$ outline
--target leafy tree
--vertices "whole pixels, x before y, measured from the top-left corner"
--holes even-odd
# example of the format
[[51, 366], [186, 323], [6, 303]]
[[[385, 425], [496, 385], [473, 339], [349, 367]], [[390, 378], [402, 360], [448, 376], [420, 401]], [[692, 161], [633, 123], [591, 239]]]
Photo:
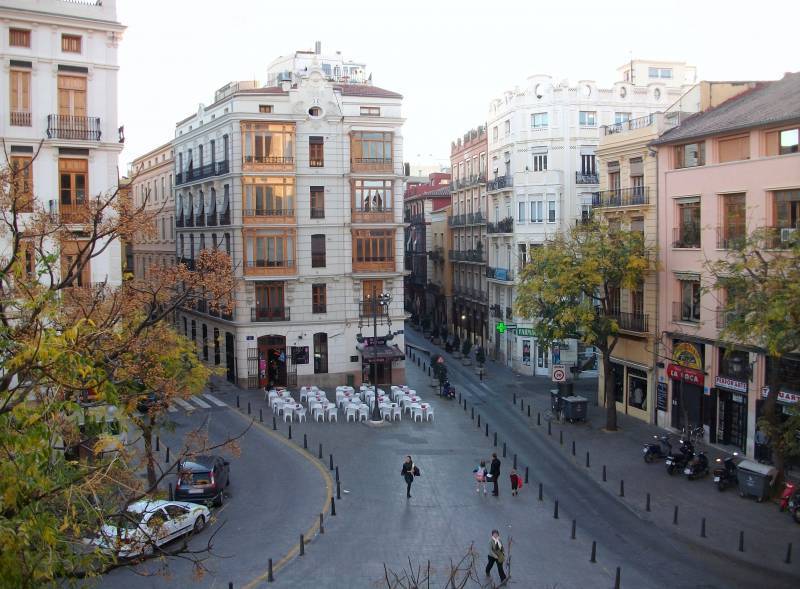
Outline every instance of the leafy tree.
[[616, 414], [610, 358], [619, 338], [619, 306], [615, 293], [621, 288], [634, 288], [640, 283], [651, 266], [651, 253], [645, 245], [641, 233], [610, 228], [607, 223], [595, 222], [577, 225], [565, 233], [558, 233], [540, 247], [531, 248], [529, 262], [521, 272], [515, 303], [518, 315], [533, 319], [535, 336], [543, 344], [549, 346], [558, 341], [575, 338], [598, 348], [603, 363], [606, 416], [606, 430], [616, 430]]
[[[78, 217], [63, 218], [43, 209], [21, 180], [24, 169], [0, 168], [0, 365], [0, 578], [11, 587], [34, 587], [101, 572], [119, 564], [114, 557], [89, 548], [83, 541], [136, 500], [155, 491], [166, 473], [161, 472], [144, 485], [138, 475], [142, 459], [134, 447], [123, 444], [106, 421], [113, 416], [122, 427], [136, 417], [135, 408], [144, 391], [161, 391], [165, 396], [186, 395], [200, 387], [208, 374], [199, 364], [192, 344], [174, 332], [165, 322], [180, 306], [190, 306], [203, 298], [213, 308], [225, 307], [233, 285], [231, 260], [219, 251], [202, 251], [191, 270], [185, 264], [153, 270], [145, 283], [127, 274], [122, 285], [80, 284], [83, 270], [115, 242], [154, 232], [156, 212], [147, 207], [147, 197], [137, 207], [124, 191], [116, 190], [91, 197]], [[206, 441], [195, 435], [174, 457], [176, 463], [189, 453], [208, 450]], [[70, 246], [70, 258], [58, 253]]]
[[800, 238], [795, 231], [788, 241], [781, 242], [780, 235], [771, 229], [761, 228], [732, 244], [725, 258], [705, 263], [706, 269], [712, 277], [711, 290], [721, 298], [720, 310], [725, 320], [719, 338], [727, 343], [755, 345], [763, 349], [768, 359], [766, 377], [769, 392], [763, 406], [763, 418], [758, 422], [769, 438], [775, 465], [782, 480], [787, 457], [800, 455], [800, 442], [797, 437], [800, 427], [800, 413], [794, 408], [788, 419], [782, 420], [777, 411], [778, 394], [784, 377], [781, 370], [781, 362], [791, 362], [790, 355], [800, 353]]

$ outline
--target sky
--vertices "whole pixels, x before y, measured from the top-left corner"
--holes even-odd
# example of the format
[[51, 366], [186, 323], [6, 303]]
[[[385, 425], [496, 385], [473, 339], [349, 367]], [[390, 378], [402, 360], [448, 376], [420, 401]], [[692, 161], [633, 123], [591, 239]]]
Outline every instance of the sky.
[[757, 3], [736, 0], [586, 1], [581, 0], [476, 2], [471, 0], [337, 1], [213, 0], [118, 0], [118, 18], [127, 28], [120, 49], [120, 124], [125, 124], [126, 144], [121, 165], [174, 138], [175, 122], [196, 111], [199, 103], [211, 104], [215, 90], [232, 80], [266, 80], [266, 67], [275, 57], [314, 47], [314, 41], [321, 40], [324, 53], [340, 50], [344, 57], [366, 63], [375, 85], [404, 94], [404, 160], [416, 164], [449, 165], [450, 142], [486, 120], [490, 100], [517, 86], [524, 86], [527, 76], [544, 73], [573, 82], [586, 78], [608, 87], [615, 81], [617, 68], [631, 58], [684, 61], [697, 67], [699, 80], [778, 79], [787, 71], [800, 71], [796, 24], [800, 18], [800, 3], [795, 0], [762, 0]]

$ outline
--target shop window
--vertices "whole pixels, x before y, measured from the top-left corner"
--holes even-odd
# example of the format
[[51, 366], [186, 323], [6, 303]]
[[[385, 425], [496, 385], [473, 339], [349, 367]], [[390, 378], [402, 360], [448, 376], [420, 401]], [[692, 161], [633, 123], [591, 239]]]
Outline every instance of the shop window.
[[614, 398], [617, 403], [624, 403], [624, 366], [611, 362], [610, 364], [610, 368], [613, 384], [612, 383]]
[[645, 411], [647, 410], [648, 382], [646, 372], [638, 369], [628, 368], [628, 402], [629, 406]]

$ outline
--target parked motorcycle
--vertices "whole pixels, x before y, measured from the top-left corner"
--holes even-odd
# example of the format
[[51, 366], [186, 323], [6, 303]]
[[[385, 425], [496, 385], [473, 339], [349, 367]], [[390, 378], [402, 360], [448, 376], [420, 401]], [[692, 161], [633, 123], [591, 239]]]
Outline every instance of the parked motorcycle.
[[664, 458], [672, 453], [672, 445], [668, 435], [660, 436], [654, 435], [655, 442], [649, 442], [644, 444], [642, 449], [644, 461], [650, 463], [657, 459]]
[[787, 481], [781, 496], [780, 503], [780, 511], [784, 511], [788, 510], [798, 524], [800, 524], [800, 487], [793, 483]]
[[676, 471], [680, 472], [694, 455], [694, 447], [691, 441], [683, 439], [680, 439], [681, 445], [678, 453], [671, 453], [665, 458], [665, 463], [668, 474], [673, 475]]
[[713, 474], [714, 478], [714, 482], [720, 492], [724, 491], [728, 486], [732, 486], [738, 483], [737, 469], [735, 460], [739, 453], [734, 451], [733, 455], [723, 458], [717, 458], [715, 462], [718, 466], [714, 468]]
[[447, 380], [441, 388], [441, 391], [439, 395], [447, 399], [455, 399], [456, 395], [456, 391], [454, 387], [450, 384]]
[[708, 474], [709, 472], [709, 465], [708, 460], [704, 452], [700, 451], [688, 460], [684, 468], [683, 473], [687, 476], [688, 480], [692, 480]]

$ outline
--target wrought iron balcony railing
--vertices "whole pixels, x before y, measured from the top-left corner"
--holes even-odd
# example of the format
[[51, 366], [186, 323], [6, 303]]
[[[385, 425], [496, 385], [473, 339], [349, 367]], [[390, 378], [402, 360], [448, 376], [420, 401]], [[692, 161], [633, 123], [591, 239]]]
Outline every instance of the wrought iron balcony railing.
[[636, 187], [613, 189], [593, 193], [592, 198], [592, 203], [593, 207], [602, 208], [607, 208], [629, 206], [649, 204], [649, 186], [638, 186]]
[[100, 117], [93, 117], [49, 114], [47, 121], [47, 139], [54, 139], [79, 140], [90, 141], [100, 141], [102, 133], [100, 121]]

